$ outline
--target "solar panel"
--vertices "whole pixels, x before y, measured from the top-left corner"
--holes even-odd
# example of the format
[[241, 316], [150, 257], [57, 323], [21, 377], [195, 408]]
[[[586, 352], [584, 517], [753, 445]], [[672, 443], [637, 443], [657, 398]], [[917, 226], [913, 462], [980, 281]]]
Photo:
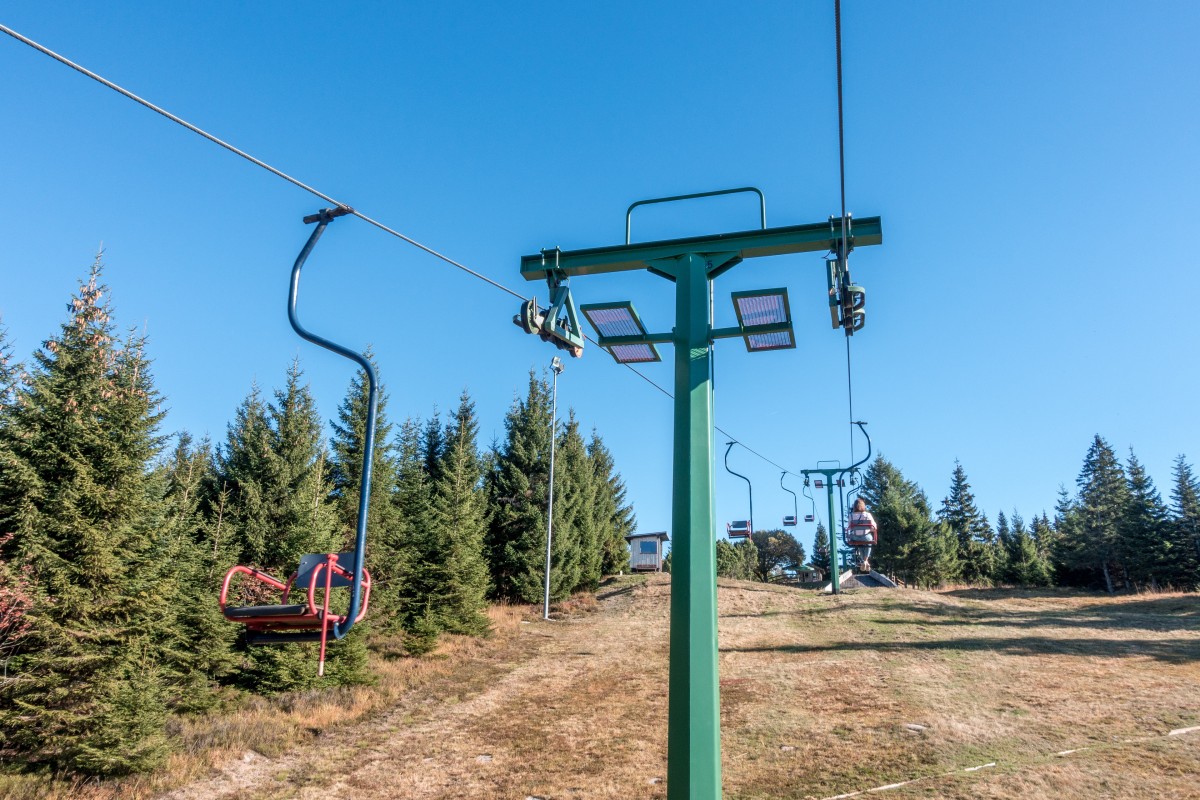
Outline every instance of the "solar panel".
[[743, 337], [748, 351], [755, 352], [795, 348], [795, 340], [791, 326], [790, 309], [786, 288], [733, 292], [732, 297], [739, 324], [743, 329], [769, 325], [786, 326], [786, 329], [757, 333], [748, 333]]
[[587, 304], [580, 306], [581, 311], [600, 337], [600, 343], [613, 357], [619, 363], [644, 363], [661, 361], [661, 357], [653, 344], [647, 343], [604, 344], [604, 339], [613, 337], [644, 336], [647, 332], [631, 302], [623, 301], [611, 303]]

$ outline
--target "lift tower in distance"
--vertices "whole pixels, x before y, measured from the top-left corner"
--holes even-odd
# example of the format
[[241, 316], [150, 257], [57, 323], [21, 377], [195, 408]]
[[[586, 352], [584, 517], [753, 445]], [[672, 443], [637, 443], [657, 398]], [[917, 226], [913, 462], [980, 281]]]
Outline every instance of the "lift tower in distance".
[[[627, 209], [626, 244], [569, 251], [553, 249], [521, 258], [521, 274], [528, 280], [546, 279], [552, 290], [574, 277], [644, 269], [676, 284], [676, 316], [674, 329], [664, 333], [647, 333], [630, 301], [579, 306], [600, 335], [597, 343], [623, 364], [660, 361], [655, 344], [670, 343], [675, 347], [672, 527], [673, 541], [670, 614], [669, 710], [667, 787], [669, 800], [717, 800], [721, 799], [720, 732], [716, 604], [713, 411], [710, 375], [711, 343], [720, 338], [743, 337], [749, 352], [795, 347], [786, 289], [734, 293], [733, 298], [739, 321], [737, 327], [713, 328], [709, 320], [710, 281], [746, 259], [807, 252], [841, 251], [841, 224], [821, 223], [766, 228], [765, 203], [759, 190], [746, 188], [637, 201]], [[645, 204], [740, 192], [754, 192], [760, 197], [761, 229], [659, 241], [629, 243], [629, 220], [634, 207]], [[852, 246], [881, 244], [882, 226], [878, 216], [854, 220]]]

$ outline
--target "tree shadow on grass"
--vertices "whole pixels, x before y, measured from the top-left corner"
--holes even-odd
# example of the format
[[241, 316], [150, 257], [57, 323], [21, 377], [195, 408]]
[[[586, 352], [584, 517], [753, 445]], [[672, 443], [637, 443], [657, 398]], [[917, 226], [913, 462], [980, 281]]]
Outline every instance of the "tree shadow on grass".
[[1167, 641], [1146, 639], [1054, 638], [1026, 636], [1006, 639], [974, 637], [962, 637], [950, 639], [897, 642], [842, 642], [822, 645], [790, 644], [771, 646], [720, 647], [720, 652], [759, 653], [822, 654], [851, 651], [868, 651], [874, 653], [935, 652], [988, 652], [997, 654], [1026, 656], [1067, 655], [1089, 658], [1150, 657], [1165, 663], [1189, 663], [1200, 659], [1200, 639]]

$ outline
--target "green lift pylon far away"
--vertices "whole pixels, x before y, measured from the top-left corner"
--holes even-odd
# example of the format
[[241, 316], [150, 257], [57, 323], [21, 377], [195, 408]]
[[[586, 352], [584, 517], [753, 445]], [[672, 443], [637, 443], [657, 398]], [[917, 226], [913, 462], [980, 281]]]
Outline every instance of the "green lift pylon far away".
[[[656, 343], [672, 343], [675, 348], [672, 530], [673, 542], [670, 619], [668, 758], [668, 800], [719, 800], [721, 796], [720, 720], [718, 670], [715, 547], [713, 404], [710, 376], [711, 345], [715, 339], [743, 337], [750, 352], [795, 347], [785, 289], [738, 293], [733, 297], [740, 325], [713, 329], [709, 318], [710, 281], [746, 259], [797, 253], [841, 250], [840, 220], [767, 229], [761, 191], [746, 188], [637, 201], [628, 208], [626, 244], [569, 251], [554, 249], [521, 258], [521, 274], [528, 280], [546, 279], [553, 291], [574, 277], [645, 269], [676, 284], [676, 318], [672, 332], [648, 334], [629, 301], [580, 306], [599, 334], [598, 343], [622, 363], [659, 361]], [[634, 208], [645, 203], [688, 199], [750, 190], [760, 196], [762, 229], [642, 243], [629, 243], [629, 216]], [[872, 217], [854, 220], [852, 246], [876, 245], [882, 242], [881, 220]]]

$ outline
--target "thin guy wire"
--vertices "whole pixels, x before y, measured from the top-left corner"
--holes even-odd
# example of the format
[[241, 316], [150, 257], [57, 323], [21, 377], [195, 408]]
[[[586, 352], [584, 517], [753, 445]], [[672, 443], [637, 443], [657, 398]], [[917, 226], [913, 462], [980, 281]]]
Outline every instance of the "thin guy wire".
[[[260, 167], [280, 178], [338, 207], [350, 209], [350, 213], [365, 222], [396, 237], [449, 264], [456, 267], [521, 300], [528, 298], [496, 281], [358, 211], [249, 154], [233, 145], [213, 135], [52, 50], [0, 23], [0, 31], [149, 109], [184, 127], [194, 133]], [[673, 399], [673, 394], [630, 364], [621, 364], [667, 397]], [[744, 448], [768, 463], [795, 476], [801, 477], [738, 441]], [[714, 429], [732, 439], [737, 438], [714, 424]], [[599, 346], [595, 339], [585, 333], [585, 339]]]

